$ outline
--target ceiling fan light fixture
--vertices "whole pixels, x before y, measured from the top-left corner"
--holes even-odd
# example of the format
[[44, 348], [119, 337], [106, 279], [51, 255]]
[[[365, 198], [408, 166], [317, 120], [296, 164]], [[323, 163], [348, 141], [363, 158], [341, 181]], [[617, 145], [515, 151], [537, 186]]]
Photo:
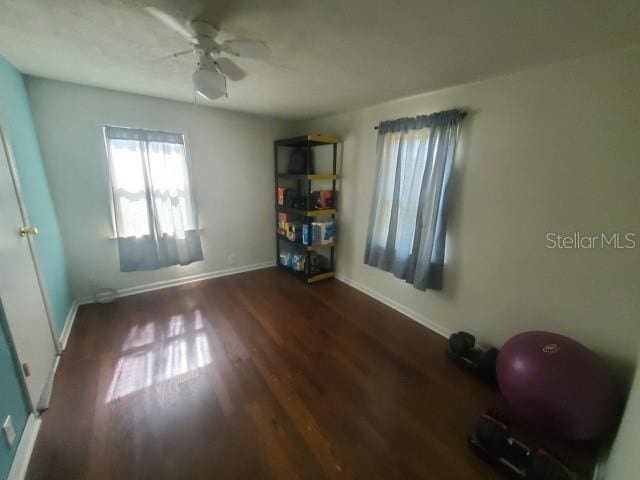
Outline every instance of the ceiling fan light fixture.
[[214, 100], [227, 95], [227, 78], [232, 81], [240, 81], [246, 76], [246, 72], [231, 60], [221, 55], [230, 55], [238, 57], [255, 58], [265, 58], [269, 56], [269, 49], [265, 43], [260, 40], [250, 39], [235, 39], [222, 42], [217, 41], [219, 30], [208, 22], [199, 20], [192, 20], [187, 24], [168, 13], [158, 8], [149, 6], [144, 8], [146, 12], [168, 28], [187, 39], [192, 47], [188, 50], [176, 53], [164, 58], [173, 58], [191, 53], [196, 54], [198, 58], [197, 70], [192, 74], [192, 80], [196, 93], [210, 100]]
[[193, 74], [192, 78], [194, 87], [197, 93], [210, 100], [214, 100], [223, 96], [226, 94], [226, 80], [224, 76], [215, 70], [205, 69], [198, 69]]

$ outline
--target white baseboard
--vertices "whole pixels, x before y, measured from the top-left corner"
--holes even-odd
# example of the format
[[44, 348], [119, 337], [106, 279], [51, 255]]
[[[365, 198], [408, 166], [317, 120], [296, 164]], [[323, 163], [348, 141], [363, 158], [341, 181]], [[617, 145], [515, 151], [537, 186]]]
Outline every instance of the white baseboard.
[[41, 413], [49, 408], [50, 401], [52, 393], [55, 376], [60, 362], [61, 356], [59, 353], [55, 358], [55, 359], [44, 387], [37, 405], [36, 410]]
[[428, 328], [438, 334], [448, 339], [453, 332], [446, 328], [432, 321], [425, 316], [387, 297], [381, 293], [364, 285], [357, 281], [338, 273], [335, 278], [344, 283], [353, 287], [371, 297], [381, 302], [395, 310], [405, 315], [420, 324]]
[[[148, 284], [116, 290], [118, 297], [133, 295], [146, 292], [167, 288], [203, 280], [231, 275], [256, 270], [267, 268], [275, 266], [275, 261], [269, 261], [210, 272], [174, 279], [156, 282]], [[95, 302], [92, 297], [85, 297], [78, 302], [79, 306]]]
[[65, 322], [62, 332], [61, 332], [59, 340], [62, 350], [66, 349], [66, 345], [75, 320], [79, 304], [74, 300], [70, 308], [67, 316]]
[[41, 419], [37, 417], [32, 413], [28, 418], [17, 449], [13, 461], [7, 480], [23, 480], [26, 474], [41, 424]]

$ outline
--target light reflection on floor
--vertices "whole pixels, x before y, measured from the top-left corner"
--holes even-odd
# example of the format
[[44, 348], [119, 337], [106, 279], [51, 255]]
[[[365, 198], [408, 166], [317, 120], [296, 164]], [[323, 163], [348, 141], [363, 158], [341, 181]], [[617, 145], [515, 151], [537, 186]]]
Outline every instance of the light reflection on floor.
[[198, 370], [212, 363], [212, 355], [200, 310], [194, 310], [192, 318], [185, 319], [183, 315], [172, 316], [166, 324], [159, 322], [133, 326], [123, 344], [123, 354], [118, 360], [105, 400], [110, 402], [152, 386]]

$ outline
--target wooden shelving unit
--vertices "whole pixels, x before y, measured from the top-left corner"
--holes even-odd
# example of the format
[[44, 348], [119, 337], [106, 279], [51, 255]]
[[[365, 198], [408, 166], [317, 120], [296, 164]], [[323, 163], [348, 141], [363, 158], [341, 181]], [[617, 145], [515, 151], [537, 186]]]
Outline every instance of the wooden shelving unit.
[[[315, 134], [301, 136], [274, 141], [274, 169], [276, 213], [275, 217], [276, 229], [276, 261], [279, 266], [307, 283], [312, 283], [335, 277], [335, 243], [326, 244], [306, 245], [301, 242], [292, 241], [277, 232], [278, 214], [281, 212], [300, 217], [301, 221], [305, 223], [321, 217], [330, 217], [335, 219], [336, 208], [318, 209], [309, 208], [313, 181], [330, 181], [332, 187], [334, 206], [336, 201], [337, 159], [337, 147], [339, 139], [331, 136]], [[278, 155], [280, 147], [299, 148], [307, 148], [307, 158], [311, 157], [312, 147], [332, 145], [332, 171], [320, 173], [310, 172], [308, 169], [306, 174], [296, 174], [282, 173], [279, 168]], [[297, 195], [306, 194], [306, 209], [293, 209], [278, 204], [277, 189], [282, 186], [281, 181], [290, 182], [295, 180]], [[280, 259], [281, 245], [286, 245], [289, 249], [306, 253], [305, 271], [296, 271], [281, 264]], [[313, 252], [328, 253], [328, 269], [318, 272], [310, 273], [310, 256]]]

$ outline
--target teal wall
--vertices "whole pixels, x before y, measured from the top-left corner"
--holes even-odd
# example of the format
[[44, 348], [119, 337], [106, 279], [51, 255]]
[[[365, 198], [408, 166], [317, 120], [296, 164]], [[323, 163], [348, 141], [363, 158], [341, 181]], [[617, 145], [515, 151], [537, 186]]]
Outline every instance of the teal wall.
[[[22, 74], [0, 56], [0, 123], [12, 149], [21, 183], [23, 197], [31, 223], [38, 227], [40, 233], [35, 239], [35, 252], [43, 277], [44, 289], [52, 309], [55, 330], [59, 336], [72, 303], [68, 277], [60, 232], [50, 194]], [[23, 394], [15, 364], [7, 339], [7, 328], [4, 316], [0, 308], [0, 426], [8, 414], [12, 416], [13, 422], [17, 435], [17, 440], [9, 450], [4, 438], [0, 438], [0, 479], [5, 479], [8, 473], [28, 417], [28, 405]]]
[[27, 420], [28, 414], [28, 407], [21, 387], [16, 369], [16, 365], [7, 341], [7, 335], [6, 325], [1, 304], [0, 307], [0, 426], [9, 414], [11, 415], [13, 423], [17, 436], [12, 448], [9, 449], [4, 437], [0, 438], [0, 479], [5, 479], [8, 475], [15, 452]]
[[0, 122], [11, 145], [17, 166], [21, 184], [23, 197], [31, 224], [36, 225], [40, 233], [35, 238], [35, 253], [43, 276], [44, 286], [54, 318], [54, 328], [59, 336], [63, 329], [65, 320], [72, 304], [72, 300], [60, 232], [45, 173], [23, 77], [12, 65], [0, 56]]

